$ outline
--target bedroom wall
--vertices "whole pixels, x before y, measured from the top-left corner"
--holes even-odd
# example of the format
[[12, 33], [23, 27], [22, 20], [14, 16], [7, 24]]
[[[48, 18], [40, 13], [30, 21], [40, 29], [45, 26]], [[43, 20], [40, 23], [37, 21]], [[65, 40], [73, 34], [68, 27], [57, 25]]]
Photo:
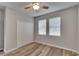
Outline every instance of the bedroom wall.
[[[36, 17], [34, 23], [35, 23], [34, 26], [35, 26], [34, 29], [34, 38], [36, 42], [40, 42], [48, 44], [62, 47], [70, 49], [77, 50], [78, 49], [77, 46], [78, 45], [77, 42], [78, 44], [77, 40], [78, 42], [77, 38], [77, 34], [76, 29], [77, 31], [77, 25], [76, 27], [77, 23], [77, 14], [78, 10], [77, 12], [77, 6], [76, 6], [66, 9], [54, 12], [44, 15]], [[60, 16], [61, 18], [61, 36], [59, 37], [55, 36], [51, 36], [47, 35], [46, 36], [42, 35], [38, 35], [38, 20], [44, 19], [48, 19], [47, 20], [52, 17], [56, 17], [54, 16]], [[48, 29], [48, 26], [47, 27]], [[47, 31], [48, 31], [48, 30], [47, 29]]]
[[5, 10], [5, 14], [4, 27], [4, 51], [7, 51], [13, 49], [17, 47], [17, 14], [14, 10], [7, 8]]
[[3, 50], [4, 46], [4, 13], [5, 13], [4, 9], [0, 9], [0, 50]]
[[77, 16], [78, 14], [77, 19], [78, 17], [77, 24], [77, 40], [78, 38], [77, 44], [78, 48], [77, 46], [79, 52], [79, 4], [78, 6], [78, 11]]
[[[29, 17], [25, 17], [24, 21], [23, 18], [20, 18], [17, 22], [17, 46], [19, 47], [23, 45], [27, 44], [31, 42], [33, 42], [33, 18], [28, 16]], [[29, 21], [30, 20], [32, 21]]]
[[[22, 46], [22, 44], [27, 44], [27, 42], [31, 42], [33, 40], [33, 37], [32, 38], [33, 34], [30, 34], [29, 36], [31, 36], [31, 38], [26, 37], [29, 35], [26, 33], [29, 32], [28, 29], [27, 29], [28, 27], [27, 26], [31, 27], [31, 31], [33, 27], [32, 27], [33, 24], [32, 21], [29, 21], [29, 20], [33, 20], [33, 18], [25, 14], [22, 13], [18, 11], [10, 8], [6, 8], [6, 10], [5, 10], [5, 21], [4, 21], [4, 50], [5, 52], [10, 51], [19, 47], [19, 46]], [[20, 23], [19, 25], [18, 23]], [[28, 23], [29, 23], [29, 26]], [[22, 33], [20, 34], [20, 33]], [[21, 31], [20, 31], [21, 30]], [[27, 35], [26, 34], [27, 34]], [[31, 40], [31, 41], [30, 40]]]

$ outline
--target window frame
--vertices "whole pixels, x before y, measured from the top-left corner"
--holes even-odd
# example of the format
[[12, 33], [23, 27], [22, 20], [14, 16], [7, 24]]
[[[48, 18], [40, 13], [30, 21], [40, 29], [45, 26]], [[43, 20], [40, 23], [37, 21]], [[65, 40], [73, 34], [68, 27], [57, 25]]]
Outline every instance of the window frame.
[[[48, 35], [51, 36], [60, 37], [61, 35], [61, 17], [60, 16], [56, 16], [56, 17], [49, 18], [48, 21], [49, 21], [48, 24], [49, 28], [48, 29]], [[59, 29], [59, 35], [50, 35], [50, 26], [49, 22], [50, 24], [50, 19], [54, 19], [52, 18], [59, 18], [60, 20], [60, 26], [59, 24], [60, 28], [59, 27], [60, 31]]]
[[[47, 20], [46, 19], [40, 19], [42, 20], [38, 20], [38, 35], [45, 36], [47, 35]], [[45, 34], [40, 34], [39, 31], [39, 23], [40, 21], [44, 21], [45, 20], [45, 27], [46, 25], [45, 30]]]

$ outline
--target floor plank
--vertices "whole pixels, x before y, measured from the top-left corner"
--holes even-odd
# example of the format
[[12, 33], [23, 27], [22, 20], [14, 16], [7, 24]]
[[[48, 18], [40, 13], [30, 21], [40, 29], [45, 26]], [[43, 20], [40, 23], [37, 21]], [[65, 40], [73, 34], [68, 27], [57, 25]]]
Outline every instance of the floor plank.
[[49, 52], [51, 48], [47, 46], [45, 46], [42, 51], [39, 55], [40, 56], [46, 56]]
[[38, 56], [41, 52], [44, 47], [44, 45], [42, 45], [38, 47], [34, 52], [29, 55], [31, 56]]

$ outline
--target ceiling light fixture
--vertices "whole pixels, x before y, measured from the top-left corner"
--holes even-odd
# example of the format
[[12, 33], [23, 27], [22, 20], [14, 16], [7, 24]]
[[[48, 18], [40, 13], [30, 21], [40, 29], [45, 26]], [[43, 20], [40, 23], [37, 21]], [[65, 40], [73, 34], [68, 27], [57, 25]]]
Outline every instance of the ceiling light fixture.
[[32, 10], [36, 10], [43, 9], [48, 9], [50, 7], [45, 3], [37, 2], [33, 2], [29, 4], [24, 7], [24, 9], [28, 10], [26, 11], [30, 10], [28, 11]]
[[36, 10], [40, 9], [39, 3], [33, 3], [33, 9]]

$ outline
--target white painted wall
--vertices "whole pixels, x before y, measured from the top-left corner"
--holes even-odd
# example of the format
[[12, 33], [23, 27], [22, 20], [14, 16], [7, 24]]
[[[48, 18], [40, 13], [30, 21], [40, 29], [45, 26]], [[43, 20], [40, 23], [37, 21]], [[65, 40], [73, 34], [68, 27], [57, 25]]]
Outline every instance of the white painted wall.
[[[29, 26], [30, 27], [29, 25], [31, 24], [29, 23], [29, 25], [28, 24], [25, 24], [25, 22], [31, 22], [33, 26], [33, 24], [32, 21], [29, 20], [33, 20], [33, 18], [26, 15], [20, 12], [17, 11], [9, 8], [6, 8], [6, 10], [5, 10], [5, 24], [4, 24], [4, 49], [5, 51], [13, 50], [13, 49], [17, 48], [18, 46], [21, 46], [21, 44], [24, 44], [33, 39], [33, 38], [32, 36], [33, 34], [31, 34], [29, 35], [31, 38], [27, 38], [27, 36], [28, 35], [27, 32], [30, 32], [28, 30], [24, 31], [26, 29], [25, 27]], [[20, 37], [19, 33], [21, 33], [22, 34], [22, 36]], [[19, 22], [22, 22], [21, 24], [18, 24], [18, 20]], [[24, 36], [23, 35], [25, 35], [26, 34], [26, 37]], [[23, 26], [22, 24], [24, 22]], [[34, 28], [31, 26], [32, 27], [31, 29]], [[17, 24], [19, 25], [17, 26]], [[18, 26], [20, 26], [18, 27]], [[19, 28], [21, 28], [19, 29]], [[19, 31], [17, 32], [17, 31]], [[20, 32], [18, 33], [18, 32]], [[25, 37], [23, 38], [23, 37]], [[18, 38], [20, 38], [18, 39]], [[29, 40], [29, 39], [31, 39]], [[23, 30], [22, 30], [23, 29]], [[21, 30], [22, 30], [22, 31]], [[21, 31], [21, 32], [20, 31]], [[22, 37], [23, 36], [23, 37]], [[24, 42], [25, 41], [25, 42]]]
[[18, 21], [17, 26], [17, 43], [18, 47], [29, 43], [32, 42], [33, 42], [33, 22], [30, 22]]
[[78, 48], [77, 46], [79, 52], [79, 6], [78, 4], [78, 8], [77, 12], [78, 10], [77, 16], [78, 14], [77, 19], [78, 17], [77, 24], [77, 40], [78, 38], [77, 43]]
[[33, 22], [33, 17], [31, 17], [27, 15], [21, 15], [23, 16], [19, 15], [17, 22], [17, 46], [19, 47], [23, 45], [27, 44], [31, 42], [33, 42], [33, 26], [34, 22], [33, 24], [34, 20]]
[[[78, 14], [77, 10], [77, 6], [70, 8], [55, 12], [40, 16], [35, 19], [35, 26], [34, 24], [35, 28], [34, 27], [35, 31], [34, 29], [35, 33], [34, 31], [35, 35], [35, 41], [37, 42], [41, 42], [49, 44], [58, 46], [66, 48], [71, 49], [77, 50], [78, 48], [77, 47], [77, 43], [79, 43], [77, 40], [77, 12]], [[47, 19], [47, 20], [52, 17], [56, 17], [54, 16], [60, 16], [61, 18], [61, 36], [60, 37], [54, 36], [49, 36], [47, 32], [47, 35], [45, 36], [46, 35], [41, 36], [43, 35], [38, 35], [38, 20], [43, 19]], [[48, 26], [46, 27], [48, 28]], [[48, 31], [48, 29], [46, 30]]]
[[5, 13], [5, 17], [4, 30], [4, 51], [10, 50], [17, 47], [17, 15], [16, 17], [17, 13], [13, 10], [8, 8], [6, 8]]
[[0, 9], [0, 49], [1, 51], [4, 47], [4, 10], [2, 9]]

